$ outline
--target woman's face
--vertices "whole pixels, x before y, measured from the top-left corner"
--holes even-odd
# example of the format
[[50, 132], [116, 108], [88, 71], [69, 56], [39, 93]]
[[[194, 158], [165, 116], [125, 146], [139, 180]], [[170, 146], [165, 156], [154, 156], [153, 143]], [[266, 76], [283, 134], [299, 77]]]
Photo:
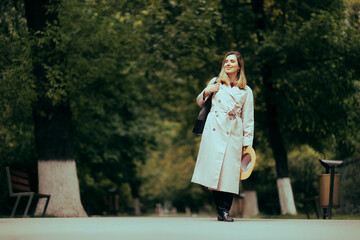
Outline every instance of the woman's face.
[[224, 63], [224, 68], [226, 73], [228, 74], [237, 73], [238, 69], [240, 69], [239, 65], [238, 64], [237, 57], [233, 54], [228, 56], [227, 56]]

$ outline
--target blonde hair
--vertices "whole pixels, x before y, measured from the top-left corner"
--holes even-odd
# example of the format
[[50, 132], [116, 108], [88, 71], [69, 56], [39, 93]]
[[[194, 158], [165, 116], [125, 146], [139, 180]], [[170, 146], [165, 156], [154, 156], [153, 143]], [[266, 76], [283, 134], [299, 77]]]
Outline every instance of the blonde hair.
[[240, 68], [237, 73], [237, 76], [234, 82], [234, 86], [236, 86], [240, 88], [241, 89], [245, 89], [247, 83], [244, 71], [244, 62], [239, 52], [235, 51], [231, 51], [227, 53], [226, 54], [222, 62], [222, 67], [218, 77], [218, 82], [223, 83], [227, 85], [230, 85], [230, 80], [227, 74], [226, 74], [224, 66], [226, 58], [230, 55], [235, 55], [237, 59], [238, 63], [238, 65]]

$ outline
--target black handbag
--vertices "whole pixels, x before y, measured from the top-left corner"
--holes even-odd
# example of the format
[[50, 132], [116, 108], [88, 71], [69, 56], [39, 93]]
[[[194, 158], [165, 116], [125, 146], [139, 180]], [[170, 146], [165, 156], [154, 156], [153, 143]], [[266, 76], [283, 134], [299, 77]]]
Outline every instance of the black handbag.
[[[208, 98], [205, 102], [204, 105], [199, 113], [198, 117], [195, 123], [194, 127], [192, 131], [193, 133], [199, 136], [202, 135], [205, 123], [209, 112], [210, 112], [211, 108], [211, 102], [213, 94], [214, 93], [211, 93]], [[213, 83], [215, 84], [218, 82], [216, 81]]]

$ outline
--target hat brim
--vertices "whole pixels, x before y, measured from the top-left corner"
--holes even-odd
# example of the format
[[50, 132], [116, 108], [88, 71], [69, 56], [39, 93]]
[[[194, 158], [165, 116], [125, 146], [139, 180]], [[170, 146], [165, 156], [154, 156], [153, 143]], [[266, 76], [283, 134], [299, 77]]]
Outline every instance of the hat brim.
[[240, 179], [243, 180], [249, 178], [254, 168], [256, 161], [256, 155], [254, 149], [250, 146], [249, 146], [243, 151], [242, 156], [240, 170]]

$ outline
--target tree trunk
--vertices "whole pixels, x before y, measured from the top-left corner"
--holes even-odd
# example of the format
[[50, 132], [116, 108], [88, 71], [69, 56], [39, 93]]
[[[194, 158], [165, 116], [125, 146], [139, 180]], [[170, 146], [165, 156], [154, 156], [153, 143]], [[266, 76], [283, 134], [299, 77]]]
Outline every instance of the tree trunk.
[[[70, 108], [66, 105], [62, 105], [54, 106], [44, 100], [39, 100], [34, 106], [33, 111], [35, 126], [35, 138], [38, 157], [38, 169], [39, 193], [50, 194], [51, 198], [48, 207], [47, 214], [62, 217], [83, 217], [87, 216], [80, 201], [80, 194], [75, 162], [74, 158], [72, 140], [73, 135], [72, 130], [72, 125]], [[35, 214], [40, 214], [43, 208], [44, 202], [39, 201]]]
[[133, 201], [134, 212], [136, 216], [142, 215], [141, 214], [141, 207], [139, 198], [134, 198]]
[[139, 180], [134, 176], [129, 182], [131, 190], [132, 198], [133, 198], [133, 202], [134, 212], [136, 216], [142, 215], [141, 214], [141, 205], [139, 197]]
[[277, 184], [280, 203], [281, 210], [281, 214], [287, 214], [296, 215], [296, 208], [291, 185], [288, 172], [288, 162], [286, 150], [282, 139], [279, 124], [277, 120], [278, 117], [276, 105], [272, 101], [274, 91], [271, 79], [271, 67], [265, 64], [262, 71], [263, 81], [265, 88], [266, 107], [267, 113], [267, 122], [269, 131], [269, 135], [270, 145], [272, 149], [276, 164], [277, 180]]
[[[274, 103], [275, 94], [276, 90], [273, 88], [272, 75], [272, 69], [271, 64], [265, 62], [261, 71], [263, 82], [266, 105], [267, 119], [267, 125], [269, 132], [269, 139], [270, 143], [276, 163], [277, 181], [278, 191], [280, 200], [281, 212], [283, 214], [289, 214], [296, 215], [296, 210], [291, 185], [288, 176], [288, 164], [287, 153], [283, 142], [278, 120], [277, 106]], [[252, 0], [253, 11], [257, 17], [255, 21], [256, 28], [261, 31], [257, 31], [257, 37], [260, 44], [264, 41], [263, 36], [258, 32], [267, 30], [267, 24], [264, 11], [264, 0]]]
[[[35, 126], [35, 139], [37, 152], [38, 156], [39, 192], [52, 195], [48, 207], [47, 214], [64, 217], [80, 217], [87, 216], [82, 206], [80, 199], [79, 185], [77, 176], [73, 150], [73, 139], [71, 113], [68, 101], [66, 99], [55, 104], [52, 101], [46, 94], [51, 86], [46, 76], [46, 71], [44, 66], [53, 66], [59, 58], [55, 52], [55, 48], [56, 44], [51, 40], [44, 41], [42, 34], [38, 32], [45, 29], [46, 23], [51, 24], [56, 24], [57, 16], [56, 8], [61, 1], [55, 0], [43, 0], [35, 1], [25, 0], [25, 10], [28, 28], [30, 33], [33, 34], [35, 40], [42, 40], [41, 44], [35, 43], [32, 50], [33, 62], [33, 73], [37, 80], [36, 85], [38, 96], [37, 100], [33, 104], [33, 114]], [[39, 201], [35, 214], [41, 213], [44, 202]], [[52, 7], [50, 12], [48, 7]]]
[[296, 215], [297, 213], [296, 208], [294, 202], [293, 194], [291, 185], [290, 180], [289, 178], [278, 178], [277, 181], [277, 185], [280, 203], [281, 210], [281, 214], [284, 215], [288, 214], [292, 215]]
[[[39, 192], [49, 194], [51, 195], [47, 211], [48, 215], [60, 217], [86, 217], [87, 215], [83, 208], [80, 200], [79, 185], [76, 170], [76, 165], [74, 160], [49, 160], [45, 161], [39, 161], [38, 164], [39, 188]], [[38, 204], [35, 214], [41, 216], [45, 202], [41, 199]]]
[[244, 196], [244, 202], [243, 217], [250, 217], [257, 216], [259, 213], [257, 196], [257, 192], [253, 190], [251, 191], [244, 191], [242, 195]]

